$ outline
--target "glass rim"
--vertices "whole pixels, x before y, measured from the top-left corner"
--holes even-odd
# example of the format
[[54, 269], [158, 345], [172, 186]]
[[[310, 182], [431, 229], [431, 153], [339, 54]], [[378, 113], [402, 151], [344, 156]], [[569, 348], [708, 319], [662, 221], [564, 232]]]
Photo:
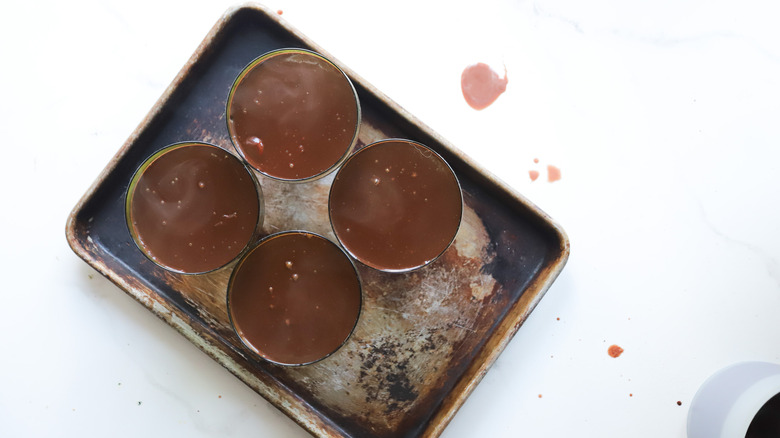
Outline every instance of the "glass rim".
[[[299, 367], [313, 364], [321, 361], [331, 356], [343, 348], [352, 337], [363, 313], [364, 297], [364, 291], [363, 282], [357, 267], [349, 255], [342, 246], [321, 234], [309, 231], [296, 229], [277, 232], [266, 236], [251, 246], [242, 256], [234, 268], [227, 283], [226, 302], [228, 317], [231, 329], [246, 350], [250, 352], [253, 357], [272, 364], [287, 367]], [[342, 253], [354, 272], [358, 287], [359, 306], [354, 322], [347, 335], [340, 344], [331, 351], [324, 355], [308, 362], [294, 363], [281, 362], [261, 355], [260, 350], [253, 346], [239, 333], [237, 324], [234, 319], [230, 304], [234, 281], [241, 267], [251, 254], [265, 243], [278, 238], [282, 238], [287, 235], [306, 235], [318, 238], [332, 245]]]
[[[352, 153], [357, 143], [362, 119], [362, 110], [357, 92], [348, 75], [335, 63], [320, 53], [304, 48], [294, 48], [290, 47], [271, 50], [253, 59], [237, 75], [230, 87], [225, 106], [225, 122], [231, 143], [241, 158], [250, 168], [264, 176], [279, 181], [293, 183], [300, 183], [314, 181], [327, 176], [342, 165]], [[303, 54], [321, 59], [336, 69], [345, 79], [351, 90], [355, 100], [356, 120], [351, 141], [339, 159], [328, 168], [316, 174], [299, 178], [285, 178], [273, 175], [254, 166], [247, 159], [237, 141], [230, 123], [231, 115], [230, 109], [236, 90], [247, 75], [258, 65], [274, 57], [292, 53]]]
[[[265, 214], [264, 209], [264, 196], [261, 185], [254, 174], [241, 159], [223, 148], [214, 144], [198, 141], [183, 141], [167, 145], [157, 150], [143, 161], [136, 169], [131, 178], [125, 193], [125, 200], [124, 205], [126, 225], [132, 241], [146, 259], [169, 272], [185, 275], [198, 275], [210, 273], [224, 268], [242, 257], [253, 243], [260, 236]], [[214, 148], [226, 153], [242, 167], [249, 176], [257, 194], [258, 212], [254, 231], [238, 254], [225, 263], [213, 268], [204, 271], [190, 272], [177, 269], [155, 260], [142, 245], [132, 221], [132, 201], [137, 185], [144, 173], [156, 160], [172, 151], [190, 146]]]
[[[453, 244], [462, 225], [464, 213], [464, 200], [462, 188], [458, 177], [448, 162], [438, 153], [431, 148], [417, 141], [403, 138], [389, 138], [376, 141], [369, 144], [357, 151], [348, 158], [336, 174], [334, 179], [329, 189], [328, 198], [328, 215], [331, 228], [338, 242], [350, 256], [362, 264], [377, 271], [389, 273], [405, 273], [415, 271], [430, 265], [439, 259]], [[417, 265], [403, 268], [382, 268], [358, 256], [343, 242], [338, 233], [334, 224], [331, 203], [332, 198], [331, 194], [341, 171], [346, 168], [353, 159], [368, 149], [379, 146], [385, 143], [398, 143], [398, 142], [410, 144], [424, 149], [431, 152], [449, 171], [457, 185], [460, 202], [460, 210], [456, 229], [451, 239], [436, 256]]]

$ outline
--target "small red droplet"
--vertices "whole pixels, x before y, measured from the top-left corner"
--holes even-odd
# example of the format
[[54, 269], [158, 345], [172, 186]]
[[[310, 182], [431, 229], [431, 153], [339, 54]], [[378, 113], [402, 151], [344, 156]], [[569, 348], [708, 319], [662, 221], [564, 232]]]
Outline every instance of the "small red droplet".
[[548, 174], [548, 182], [553, 182], [557, 181], [561, 179], [561, 173], [560, 169], [554, 166], [550, 165], [547, 166]]
[[617, 345], [612, 344], [608, 349], [608, 353], [611, 357], [616, 358], [620, 356], [624, 351], [624, 349]]
[[534, 170], [530, 170], [529, 172], [529, 176], [531, 180], [531, 181], [535, 181], [539, 176], [539, 172]]
[[275, 12], [279, 15], [283, 15], [283, 10], [280, 9]]

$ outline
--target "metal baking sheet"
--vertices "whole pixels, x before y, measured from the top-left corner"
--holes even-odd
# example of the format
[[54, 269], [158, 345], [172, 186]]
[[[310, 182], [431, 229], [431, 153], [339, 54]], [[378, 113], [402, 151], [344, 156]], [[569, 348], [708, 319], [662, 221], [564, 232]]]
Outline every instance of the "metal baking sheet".
[[[267, 8], [251, 4], [231, 9], [218, 21], [177, 77], [73, 210], [66, 225], [67, 241], [79, 256], [178, 331], [316, 437], [429, 437], [438, 436], [559, 274], [569, 255], [569, 243], [564, 231], [543, 212], [497, 180], [345, 66], [334, 60], [354, 82], [364, 112], [357, 148], [386, 137], [408, 138], [426, 144], [444, 157], [459, 177], [464, 195], [464, 219], [454, 243], [439, 260], [426, 268], [405, 274], [382, 273], [358, 264], [364, 287], [363, 313], [352, 337], [336, 354], [310, 366], [290, 368], [255, 360], [242, 347], [229, 325], [225, 301], [227, 282], [233, 265], [206, 275], [187, 276], [167, 272], [145, 259], [132, 241], [125, 224], [123, 197], [133, 172], [147, 157], [166, 145], [181, 141], [201, 141], [215, 144], [234, 154], [225, 124], [225, 101], [234, 78], [249, 61], [265, 52], [283, 47], [300, 47], [330, 55]], [[258, 176], [265, 196], [264, 234], [293, 229], [309, 230], [335, 240], [328, 221], [327, 194], [334, 174], [311, 183], [289, 184]]]

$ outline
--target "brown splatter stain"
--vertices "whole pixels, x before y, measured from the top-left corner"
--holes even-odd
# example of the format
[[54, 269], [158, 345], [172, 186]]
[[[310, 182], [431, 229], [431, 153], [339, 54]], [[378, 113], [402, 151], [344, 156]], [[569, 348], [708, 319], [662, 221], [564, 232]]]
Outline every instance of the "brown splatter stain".
[[557, 317], [556, 320], [559, 321], [560, 321], [560, 317]]
[[502, 79], [488, 64], [478, 63], [466, 67], [462, 73], [461, 78], [461, 87], [463, 95], [467, 103], [473, 108], [477, 110], [481, 110], [486, 108], [496, 101], [496, 99], [505, 91], [508, 82], [506, 68]]
[[535, 170], [530, 170], [529, 172], [529, 176], [531, 180], [531, 181], [535, 181], [539, 176], [539, 172]]
[[617, 345], [612, 344], [608, 349], [608, 353], [611, 357], [616, 358], [620, 356], [624, 351], [624, 349]]
[[681, 406], [682, 404], [682, 402], [680, 401], [678, 401], [676, 402], [678, 406]]
[[548, 165], [547, 167], [548, 175], [548, 182], [553, 182], [557, 181], [561, 179], [561, 170], [557, 167], [552, 165]]

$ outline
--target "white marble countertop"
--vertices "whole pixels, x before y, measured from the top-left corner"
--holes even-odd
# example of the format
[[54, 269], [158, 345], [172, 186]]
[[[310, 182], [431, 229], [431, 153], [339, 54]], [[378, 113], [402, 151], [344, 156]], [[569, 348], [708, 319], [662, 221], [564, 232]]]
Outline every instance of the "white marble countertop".
[[[775, 2], [577, 1], [392, 2], [275, 0], [267, 5], [351, 68], [557, 220], [568, 233], [573, 247], [568, 265], [445, 431], [444, 437], [684, 437], [688, 404], [703, 380], [724, 365], [746, 360], [780, 361], [780, 28], [776, 23], [780, 8]], [[210, 358], [74, 255], [64, 236], [66, 216], [165, 89], [230, 2], [222, 1], [45, 1], [4, 3], [0, 17], [0, 50], [3, 60], [0, 104], [4, 162], [0, 185], [4, 207], [0, 220], [4, 281], [0, 323], [3, 333], [0, 385], [0, 435], [7, 437], [83, 436], [304, 437], [305, 432]], [[508, 71], [508, 91], [483, 112], [468, 108], [459, 90], [462, 68], [480, 61]], [[547, 182], [546, 165], [561, 168], [561, 181]], [[606, 353], [613, 343], [626, 350], [616, 359]], [[531, 182], [528, 170], [540, 170], [540, 178]]]

